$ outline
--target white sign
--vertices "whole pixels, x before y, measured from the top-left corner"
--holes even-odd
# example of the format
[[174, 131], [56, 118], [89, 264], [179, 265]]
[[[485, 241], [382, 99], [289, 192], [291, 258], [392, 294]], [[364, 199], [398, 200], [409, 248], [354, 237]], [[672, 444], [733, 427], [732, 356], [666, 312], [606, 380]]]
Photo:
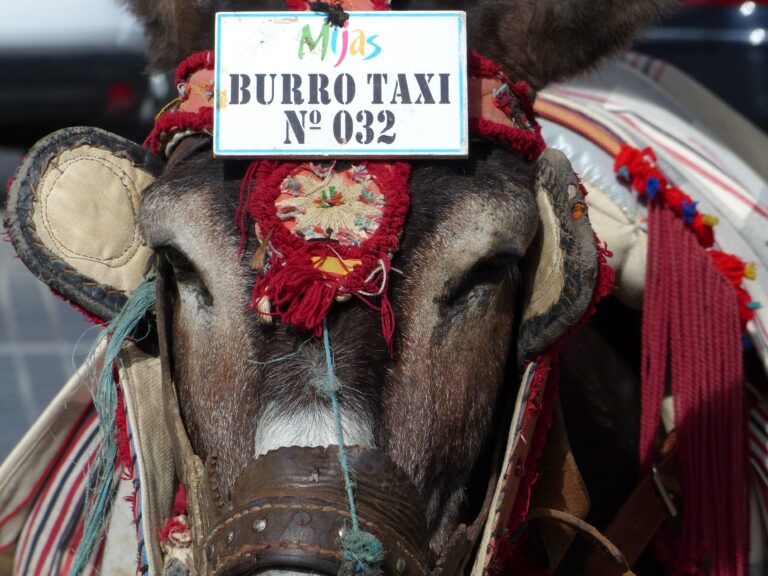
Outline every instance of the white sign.
[[214, 114], [214, 152], [216, 156], [249, 157], [355, 158], [366, 157], [466, 157], [468, 152], [467, 71], [465, 12], [352, 12], [343, 29], [325, 23], [325, 15], [309, 12], [239, 12], [216, 14], [216, 90]]

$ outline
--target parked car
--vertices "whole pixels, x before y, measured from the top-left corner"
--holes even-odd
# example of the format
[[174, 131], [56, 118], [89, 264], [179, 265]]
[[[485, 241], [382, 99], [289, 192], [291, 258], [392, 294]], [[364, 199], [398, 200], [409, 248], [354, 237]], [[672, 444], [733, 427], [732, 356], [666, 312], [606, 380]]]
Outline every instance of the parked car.
[[684, 0], [680, 8], [660, 25], [648, 31], [635, 50], [668, 61], [695, 78], [763, 129], [768, 132], [768, 0]]
[[147, 93], [148, 82], [145, 72], [144, 43], [143, 31], [135, 19], [114, 0], [42, 0], [37, 2], [4, 2], [0, 14], [0, 144], [25, 147], [31, 145], [35, 139], [56, 128], [77, 124], [97, 125], [119, 131], [132, 131]]

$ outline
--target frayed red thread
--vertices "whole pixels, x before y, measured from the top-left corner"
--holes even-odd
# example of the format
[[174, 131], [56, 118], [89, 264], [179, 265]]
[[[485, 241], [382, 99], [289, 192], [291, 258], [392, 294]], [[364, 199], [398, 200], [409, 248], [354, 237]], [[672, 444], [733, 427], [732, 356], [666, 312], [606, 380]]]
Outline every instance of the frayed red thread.
[[58, 292], [50, 288], [51, 293], [55, 296], [68, 304], [82, 315], [87, 322], [103, 327], [107, 326], [108, 322], [92, 313], [87, 310], [72, 300]]
[[161, 542], [167, 542], [170, 540], [172, 533], [178, 533], [185, 532], [189, 529], [184, 516], [176, 516], [167, 519], [165, 524], [160, 530], [158, 535]]
[[[116, 425], [116, 435], [115, 439], [118, 453], [117, 464], [122, 467], [122, 479], [132, 479], [134, 470], [130, 437], [128, 429], [126, 407], [122, 388], [118, 383], [117, 390], [117, 404], [115, 417]], [[115, 369], [115, 380], [118, 381], [117, 367]]]
[[174, 501], [173, 513], [175, 516], [182, 515], [186, 514], [188, 510], [188, 500], [186, 488], [183, 484], [179, 483], [177, 486]]
[[164, 526], [159, 530], [158, 535], [161, 542], [168, 542], [174, 533], [186, 532], [189, 528], [186, 518], [188, 511], [188, 506], [187, 491], [183, 484], [179, 483], [176, 488], [172, 516], [166, 519]]

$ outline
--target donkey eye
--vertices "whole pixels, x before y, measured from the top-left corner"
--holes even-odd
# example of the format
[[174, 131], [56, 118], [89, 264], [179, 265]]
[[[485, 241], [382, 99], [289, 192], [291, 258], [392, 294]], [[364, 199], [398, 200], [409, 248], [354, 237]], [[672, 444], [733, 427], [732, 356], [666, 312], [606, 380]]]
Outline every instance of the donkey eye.
[[193, 289], [204, 305], [209, 307], [213, 305], [213, 298], [200, 277], [197, 270], [192, 262], [182, 252], [175, 248], [170, 246], [166, 246], [158, 250], [161, 256], [172, 268], [174, 277], [178, 286], [187, 286]]
[[172, 268], [177, 281], [183, 281], [191, 279], [197, 275], [195, 268], [189, 259], [182, 253], [178, 250], [172, 247], [166, 247], [161, 250], [161, 255]]
[[517, 271], [516, 260], [512, 255], [501, 254], [477, 262], [470, 270], [453, 282], [448, 283], [443, 294], [436, 299], [441, 306], [450, 307], [457, 307], [465, 305], [476, 296], [487, 294], [492, 290], [499, 286], [504, 279], [508, 278], [516, 284]]

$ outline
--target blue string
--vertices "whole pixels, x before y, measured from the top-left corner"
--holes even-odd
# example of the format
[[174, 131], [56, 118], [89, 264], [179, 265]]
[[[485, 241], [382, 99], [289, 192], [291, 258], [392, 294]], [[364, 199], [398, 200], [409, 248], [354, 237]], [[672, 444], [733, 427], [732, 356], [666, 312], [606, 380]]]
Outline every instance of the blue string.
[[[114, 474], [117, 457], [116, 431], [117, 387], [113, 372], [114, 363], [119, 362], [119, 355], [123, 344], [131, 335], [146, 313], [155, 304], [155, 276], [145, 278], [133, 292], [121, 311], [109, 324], [102, 336], [94, 346], [94, 352], [106, 338], [107, 343], [103, 364], [96, 388], [92, 393], [94, 404], [99, 416], [99, 425], [101, 440], [96, 458], [91, 469], [88, 486], [90, 493], [84, 524], [82, 539], [79, 544], [70, 571], [70, 576], [79, 576], [87, 569], [91, 556], [102, 537], [107, 518], [110, 512], [115, 489]], [[88, 362], [95, 363], [93, 356]]]
[[335, 374], [326, 319], [323, 319], [323, 338], [327, 371], [327, 380], [322, 390], [331, 400], [338, 447], [338, 454], [346, 490], [348, 505], [353, 527], [351, 533], [345, 533], [342, 537], [343, 559], [353, 563], [355, 572], [360, 573], [364, 572], [366, 566], [375, 566], [383, 560], [384, 553], [382, 544], [375, 536], [360, 529], [354, 496], [349, 464], [344, 445], [343, 430], [338, 395], [340, 383]]

